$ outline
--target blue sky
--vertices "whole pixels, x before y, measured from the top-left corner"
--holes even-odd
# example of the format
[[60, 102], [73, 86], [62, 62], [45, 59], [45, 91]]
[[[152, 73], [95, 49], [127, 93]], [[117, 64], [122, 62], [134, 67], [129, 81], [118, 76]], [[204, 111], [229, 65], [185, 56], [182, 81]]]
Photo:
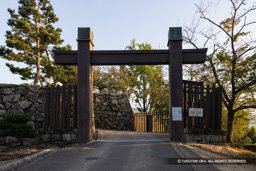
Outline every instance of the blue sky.
[[[188, 25], [192, 21], [196, 8], [195, 4], [201, 2], [201, 0], [76, 0], [72, 1], [68, 0], [51, 0], [51, 3], [59, 20], [55, 25], [55, 27], [60, 27], [63, 31], [61, 37], [65, 40], [64, 45], [69, 44], [71, 45], [73, 50], [77, 50], [77, 44], [76, 40], [78, 27], [90, 27], [94, 33], [94, 38], [95, 50], [120, 50], [124, 49], [134, 37], [138, 43], [146, 42], [151, 43], [152, 47], [156, 49], [167, 49], [167, 42], [168, 28], [172, 27]], [[6, 23], [10, 17], [7, 8], [16, 9], [18, 8], [18, 0], [0, 0], [1, 5], [0, 8], [0, 21], [1, 25], [0, 30], [0, 45], [5, 45], [5, 32], [10, 29]], [[7, 83], [20, 84], [25, 82], [19, 79], [19, 75], [13, 75], [5, 65], [6, 60], [0, 59], [0, 83]], [[214, 10], [208, 15], [217, 20], [227, 14], [227, 1], [222, 1], [223, 4], [220, 11]]]

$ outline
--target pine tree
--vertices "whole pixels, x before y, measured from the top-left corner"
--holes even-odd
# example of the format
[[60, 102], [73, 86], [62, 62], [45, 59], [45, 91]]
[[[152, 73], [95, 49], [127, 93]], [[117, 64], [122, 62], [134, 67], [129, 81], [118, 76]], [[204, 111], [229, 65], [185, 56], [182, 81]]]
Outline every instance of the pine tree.
[[0, 136], [14, 136], [19, 138], [21, 146], [22, 144], [23, 146], [23, 142], [22, 138], [32, 138], [36, 136], [37, 134], [36, 130], [34, 130], [32, 125], [27, 123], [30, 121], [29, 117], [24, 114], [6, 114], [3, 119], [0, 120]]
[[11, 30], [6, 31], [6, 46], [0, 46], [0, 56], [5, 59], [9, 61], [14, 61], [26, 64], [26, 67], [15, 66], [9, 63], [6, 63], [12, 73], [21, 75], [21, 79], [24, 80], [33, 79], [36, 86], [40, 80], [41, 86], [45, 80], [45, 73], [42, 73], [42, 68], [46, 65], [50, 63], [50, 48], [61, 45], [63, 41], [60, 37], [62, 30], [59, 28], [54, 28], [53, 24], [58, 21], [58, 19], [55, 14], [52, 6], [49, 0], [18, 0], [20, 5], [18, 9], [18, 13], [15, 13], [15, 10], [8, 8], [8, 13], [9, 11], [11, 17], [7, 23], [11, 28]]

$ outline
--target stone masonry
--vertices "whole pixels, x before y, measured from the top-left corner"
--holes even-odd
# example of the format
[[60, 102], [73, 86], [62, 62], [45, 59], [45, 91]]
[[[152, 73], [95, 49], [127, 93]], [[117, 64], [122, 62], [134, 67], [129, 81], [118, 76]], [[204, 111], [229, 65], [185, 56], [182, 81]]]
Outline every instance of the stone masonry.
[[[76, 132], [75, 130], [63, 130], [49, 131], [46, 133], [42, 130], [43, 126], [45, 105], [45, 88], [38, 85], [24, 85], [4, 84], [0, 84], [0, 119], [2, 119], [5, 114], [12, 113], [18, 113], [25, 114], [30, 117], [29, 123], [33, 125], [34, 128], [40, 130], [39, 133], [45, 134], [41, 136], [44, 141], [56, 142], [57, 140], [62, 141], [68, 141], [73, 142], [75, 138]], [[95, 122], [96, 128], [110, 129], [123, 130], [132, 130], [132, 109], [129, 102], [128, 97], [124, 94], [97, 94], [95, 93], [93, 97], [94, 99], [94, 112]], [[2, 140], [4, 139], [0, 138], [0, 145], [3, 144]], [[70, 136], [72, 138], [66, 138]]]
[[131, 130], [133, 129], [132, 118], [132, 114], [133, 112], [126, 94], [94, 94], [94, 98], [93, 96], [94, 102], [94, 107], [95, 127], [98, 128], [106, 129], [125, 130]]
[[0, 119], [7, 113], [19, 113], [28, 115], [30, 117], [30, 121], [29, 123], [33, 125], [34, 128], [39, 129], [37, 128], [42, 128], [44, 119], [43, 116], [45, 108], [45, 93], [44, 88], [39, 86], [40, 85], [27, 85], [29, 86], [23, 85], [1, 84], [0, 85]]

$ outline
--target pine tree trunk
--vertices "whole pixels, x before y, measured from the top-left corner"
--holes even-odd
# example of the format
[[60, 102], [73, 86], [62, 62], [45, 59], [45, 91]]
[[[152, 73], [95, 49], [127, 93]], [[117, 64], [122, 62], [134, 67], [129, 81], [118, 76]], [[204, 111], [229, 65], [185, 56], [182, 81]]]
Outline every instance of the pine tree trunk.
[[[37, 45], [36, 43], [37, 49], [37, 53], [36, 62], [36, 66], [37, 70], [35, 76], [34, 85], [38, 85], [37, 84], [40, 78], [40, 38], [38, 35], [37, 40]], [[39, 34], [39, 30], [38, 21], [36, 18], [35, 22], [36, 22], [37, 33]], [[41, 80], [40, 81], [41, 83]]]

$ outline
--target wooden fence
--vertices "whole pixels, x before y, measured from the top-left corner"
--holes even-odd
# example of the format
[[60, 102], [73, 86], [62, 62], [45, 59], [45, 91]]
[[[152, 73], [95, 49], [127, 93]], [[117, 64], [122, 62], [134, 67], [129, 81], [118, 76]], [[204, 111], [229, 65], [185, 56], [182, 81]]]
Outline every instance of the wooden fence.
[[[216, 88], [214, 85], [210, 88], [209, 86], [205, 87], [204, 87], [202, 82], [183, 81], [183, 104], [184, 128], [194, 129], [209, 130], [221, 130], [222, 107], [222, 88], [220, 87]], [[193, 117], [189, 116], [189, 108], [203, 108], [203, 117]]]
[[77, 87], [76, 85], [70, 86], [72, 85], [67, 85], [63, 86], [56, 86], [58, 87], [50, 86], [52, 87], [46, 86], [45, 93], [45, 104], [44, 129], [47, 130], [73, 129], [76, 128], [77, 112], [76, 102], [77, 98]]
[[[208, 130], [221, 130], [222, 104], [222, 88], [220, 87], [217, 88], [214, 86], [210, 88], [209, 86], [204, 87], [202, 82], [183, 81], [183, 112], [184, 128], [193, 129]], [[45, 93], [45, 104], [44, 129], [47, 130], [73, 129], [76, 128], [77, 114], [77, 109], [76, 105], [77, 101], [77, 85], [67, 85], [62, 87], [58, 86], [57, 87], [51, 86], [52, 87], [46, 86]], [[151, 112], [135, 113], [133, 114], [134, 124], [134, 128], [136, 131], [147, 132], [169, 132], [169, 115], [168, 111], [163, 111], [161, 112]], [[203, 117], [193, 117], [189, 116], [189, 108], [203, 108]]]
[[[191, 130], [195, 129], [200, 130], [208, 131], [215, 130], [221, 130], [222, 106], [222, 88], [220, 87], [216, 88], [215, 86], [211, 87], [207, 86], [205, 88], [202, 82], [183, 81], [183, 114], [184, 128], [187, 128]], [[134, 128], [136, 131], [147, 132], [169, 132], [169, 115], [167, 110], [162, 112], [151, 112], [135, 113], [133, 114], [134, 120]], [[203, 108], [203, 117], [197, 117], [189, 116], [189, 108]]]
[[161, 112], [147, 112], [135, 113], [133, 114], [134, 122], [134, 130], [138, 131], [139, 132], [168, 132], [169, 130], [169, 115], [168, 111], [165, 111]]

